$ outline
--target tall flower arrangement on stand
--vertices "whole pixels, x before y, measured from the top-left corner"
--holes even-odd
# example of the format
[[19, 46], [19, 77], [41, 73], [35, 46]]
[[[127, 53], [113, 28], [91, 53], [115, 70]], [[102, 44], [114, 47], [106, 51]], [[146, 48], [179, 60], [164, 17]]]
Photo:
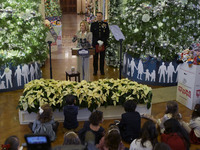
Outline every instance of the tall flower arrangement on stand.
[[[119, 42], [118, 42], [115, 40], [113, 35], [111, 33], [110, 35], [110, 39], [109, 37], [108, 43], [109, 43], [106, 49], [106, 63], [111, 66], [116, 67], [120, 66], [119, 65], [119, 52], [120, 46]], [[112, 25], [119, 25], [120, 23], [120, 15], [122, 10], [121, 9], [121, 4], [120, 0], [115, 0], [111, 2], [109, 2], [109, 24]]]
[[8, 0], [0, 3], [0, 38], [0, 66], [4, 65], [8, 65], [11, 63], [15, 65], [37, 61], [44, 61], [47, 56], [47, 45], [45, 41], [46, 37], [47, 28], [44, 26], [43, 21], [41, 16], [38, 12], [39, 3], [42, 1], [38, 0], [33, 1], [29, 0]]
[[158, 0], [128, 0], [125, 9], [124, 13], [121, 14], [121, 27], [126, 38], [125, 42], [126, 46], [126, 50], [135, 57], [139, 57], [144, 58], [148, 55], [159, 58], [163, 60], [170, 60], [176, 57], [177, 53], [188, 47], [193, 43], [199, 42], [200, 30], [200, 22], [199, 18], [200, 14], [200, 5], [199, 1], [193, 0]]

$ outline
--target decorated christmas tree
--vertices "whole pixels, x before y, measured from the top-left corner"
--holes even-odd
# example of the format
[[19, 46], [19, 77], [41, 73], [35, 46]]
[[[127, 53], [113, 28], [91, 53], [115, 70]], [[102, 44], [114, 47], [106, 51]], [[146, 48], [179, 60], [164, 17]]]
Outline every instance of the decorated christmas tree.
[[[118, 42], [115, 40], [113, 35], [111, 33], [110, 36], [108, 43], [109, 43], [106, 50], [106, 62], [109, 66], [118, 67], [119, 65], [119, 51], [120, 47], [119, 42]], [[120, 25], [119, 16], [120, 18], [121, 11], [120, 6], [121, 8], [121, 4], [120, 0], [116, 0], [109, 3], [109, 24], [112, 25]]]
[[170, 60], [175, 59], [177, 53], [185, 49], [190, 47], [191, 44], [199, 42], [200, 30], [200, 22], [199, 18], [200, 14], [200, 6], [199, 1], [193, 0], [132, 0], [128, 0], [126, 4], [124, 13], [122, 13], [120, 18], [121, 22], [120, 27], [121, 27], [126, 39], [124, 42], [126, 46], [126, 50], [134, 57], [146, 58], [148, 55], [164, 60]]
[[40, 0], [29, 1], [25, 0], [6, 0], [0, 4], [0, 66], [6, 66], [12, 64], [16, 65], [26, 63], [37, 61], [44, 61], [47, 56], [47, 45], [45, 41], [47, 29], [44, 25], [41, 15], [38, 11]]
[[62, 13], [61, 12], [60, 6], [58, 0], [46, 0], [45, 3], [45, 15], [46, 17], [61, 16]]

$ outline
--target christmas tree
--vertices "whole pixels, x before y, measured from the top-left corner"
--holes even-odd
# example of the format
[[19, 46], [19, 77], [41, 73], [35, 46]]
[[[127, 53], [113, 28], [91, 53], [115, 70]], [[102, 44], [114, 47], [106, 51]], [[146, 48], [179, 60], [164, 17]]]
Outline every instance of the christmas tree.
[[46, 0], [45, 3], [45, 15], [46, 17], [61, 16], [62, 13], [61, 12], [60, 6], [58, 0]]
[[[111, 33], [110, 35], [110, 39], [109, 37], [108, 43], [109, 43], [106, 50], [106, 61], [107, 65], [115, 67], [118, 67], [119, 65], [119, 49], [120, 47], [119, 42], [118, 42], [115, 40], [113, 35]], [[109, 24], [112, 25], [120, 25], [120, 23], [119, 19], [121, 11], [120, 6], [121, 8], [121, 4], [120, 0], [116, 0], [111, 3], [110, 1], [109, 6], [110, 4], [109, 9], [110, 7], [109, 12]]]
[[126, 4], [124, 13], [122, 13], [120, 17], [121, 22], [120, 27], [121, 27], [126, 39], [124, 42], [126, 46], [126, 50], [134, 57], [139, 57], [143, 58], [148, 56], [148, 55], [159, 58], [163, 60], [171, 60], [175, 58], [178, 52], [190, 47], [190, 45], [194, 43], [199, 42], [200, 30], [200, 22], [199, 18], [200, 14], [200, 6], [199, 1], [193, 0], [156, 0], [128, 0]]
[[31, 1], [23, 0], [6, 0], [0, 4], [0, 62], [1, 66], [4, 65], [8, 65], [11, 63], [15, 65], [37, 61], [44, 61], [47, 56], [47, 45], [45, 41], [46, 37], [47, 28], [45, 27], [40, 13], [38, 13], [39, 6], [40, 0]]

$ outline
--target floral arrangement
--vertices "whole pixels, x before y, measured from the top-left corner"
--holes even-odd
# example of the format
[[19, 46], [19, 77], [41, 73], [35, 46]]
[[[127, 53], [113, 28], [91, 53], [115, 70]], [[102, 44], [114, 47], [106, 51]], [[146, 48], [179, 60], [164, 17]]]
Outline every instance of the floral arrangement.
[[7, 66], [11, 63], [16, 65], [24, 63], [29, 63], [35, 61], [40, 61], [40, 62], [45, 60], [47, 56], [47, 45], [45, 41], [46, 37], [46, 33], [48, 29], [45, 27], [40, 13], [38, 12], [40, 0], [33, 0], [35, 1], [27, 0], [7, 0], [0, 4], [0, 66]]
[[40, 106], [47, 103], [53, 108], [53, 110], [57, 109], [61, 110], [65, 104], [64, 97], [69, 94], [77, 96], [78, 100], [75, 104], [81, 107], [87, 107], [91, 112], [98, 107], [102, 106], [115, 105], [121, 105], [127, 100], [133, 100], [140, 104], [146, 104], [148, 109], [151, 107], [152, 93], [152, 89], [146, 85], [139, 84], [136, 82], [131, 81], [127, 79], [116, 80], [112, 79], [101, 79], [97, 81], [89, 82], [84, 80], [80, 82], [68, 81], [58, 81], [50, 79], [49, 80], [42, 79], [38, 80], [34, 80], [25, 85], [25, 88], [23, 92], [23, 96], [21, 96], [18, 105], [19, 109], [30, 112], [38, 112]]
[[187, 62], [190, 68], [193, 64], [196, 65], [200, 65], [200, 44], [198, 43], [196, 44], [191, 44], [193, 45], [189, 48], [191, 49], [187, 49], [178, 54], [179, 57], [178, 58], [179, 61], [182, 62]]
[[62, 13], [61, 12], [60, 6], [58, 0], [45, 0], [45, 15], [46, 17], [61, 16]]

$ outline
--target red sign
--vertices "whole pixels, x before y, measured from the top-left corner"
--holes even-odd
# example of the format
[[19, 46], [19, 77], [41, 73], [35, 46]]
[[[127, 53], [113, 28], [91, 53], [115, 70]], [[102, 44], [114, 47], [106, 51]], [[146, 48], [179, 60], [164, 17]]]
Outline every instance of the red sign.
[[[179, 92], [180, 92], [190, 98], [191, 98], [191, 91], [183, 88], [184, 87], [178, 86], [178, 88]], [[199, 94], [200, 94], [200, 93], [199, 92]]]
[[200, 97], [200, 89], [198, 90], [196, 90], [196, 94], [197, 98]]

